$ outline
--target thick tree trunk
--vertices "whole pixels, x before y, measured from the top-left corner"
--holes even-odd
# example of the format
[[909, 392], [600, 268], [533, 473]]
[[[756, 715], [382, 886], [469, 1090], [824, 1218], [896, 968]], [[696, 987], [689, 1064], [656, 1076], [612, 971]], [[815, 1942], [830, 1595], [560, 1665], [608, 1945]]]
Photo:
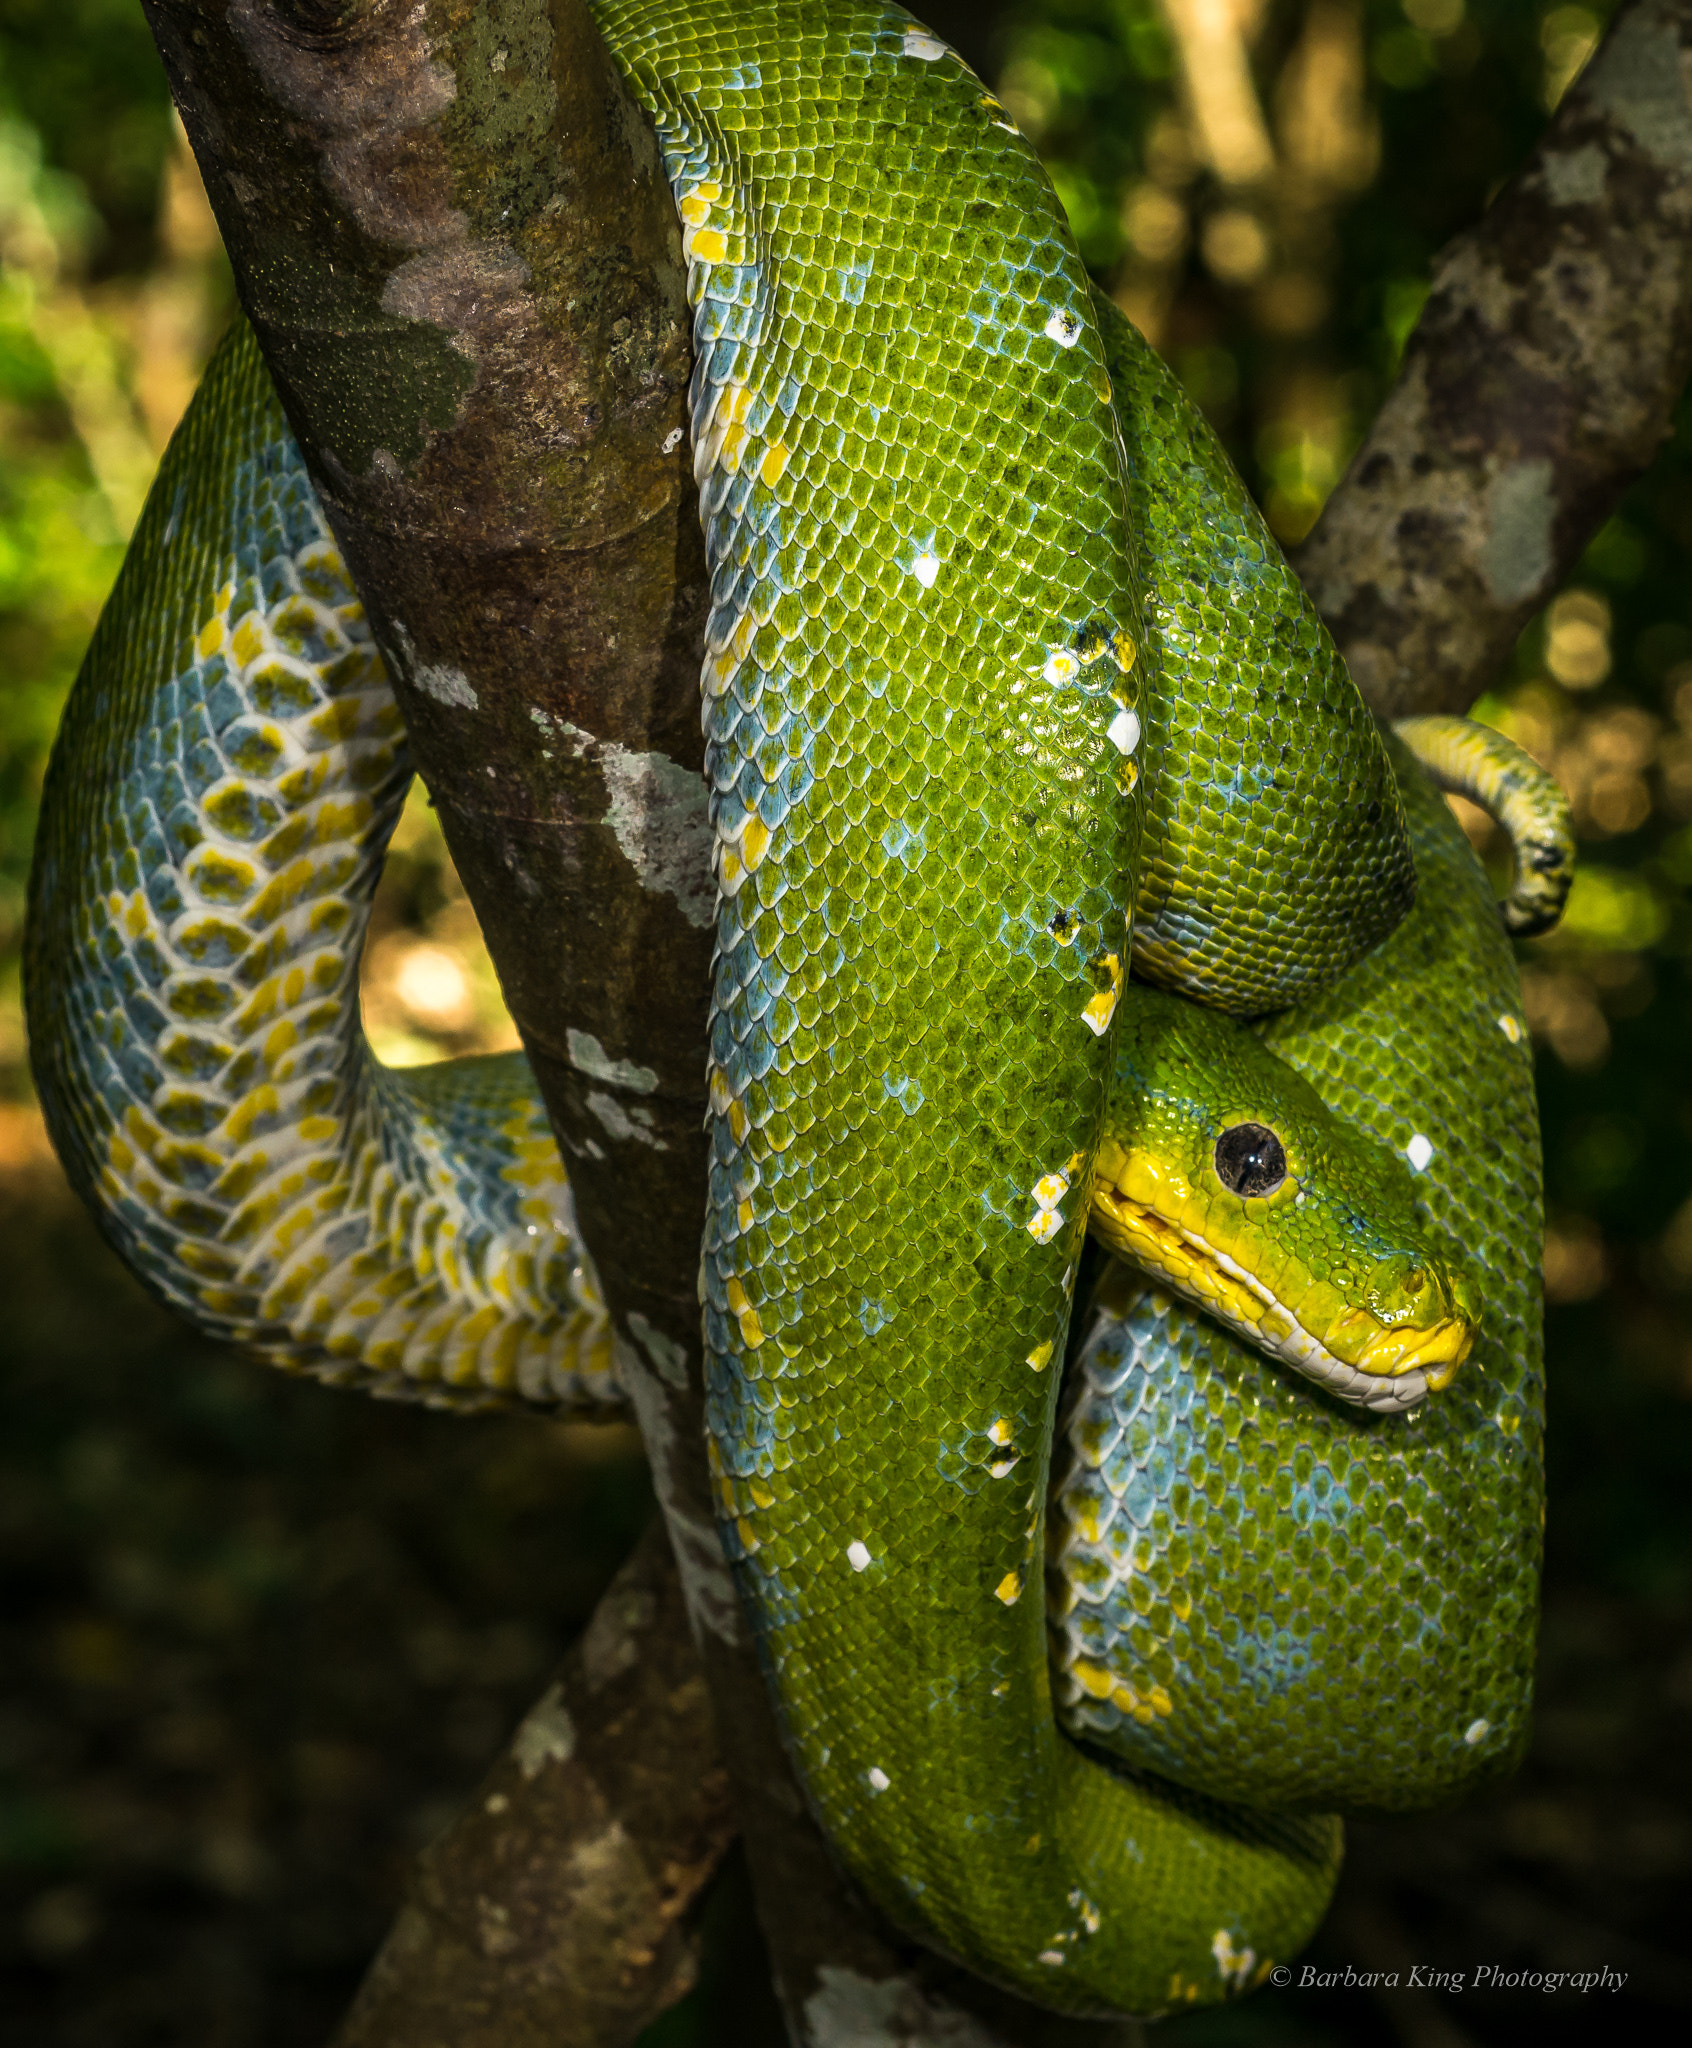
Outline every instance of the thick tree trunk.
[[[540, 2042], [618, 2048], [687, 1981], [687, 1916], [729, 1836], [717, 1757], [727, 1766], [785, 2010], [800, 2043], [1107, 2043], [1112, 2030], [1050, 2019], [907, 1950], [850, 1897], [806, 1812], [779, 1738], [715, 1535], [703, 1444], [696, 1270], [703, 1211], [705, 1026], [713, 898], [697, 689], [706, 582], [684, 423], [689, 350], [678, 230], [649, 128], [617, 78], [580, 0], [144, 0], [253, 322], [392, 671], [413, 743], [563, 1145], [647, 1442], [673, 1555], [644, 1546], [465, 1819], [434, 1848], [341, 2036], [343, 2048]], [[1305, 551], [1305, 569], [1377, 709], [1461, 708], [1665, 433], [1692, 347], [1687, 6], [1632, 0], [1532, 165], [1446, 263], [1402, 380]]]

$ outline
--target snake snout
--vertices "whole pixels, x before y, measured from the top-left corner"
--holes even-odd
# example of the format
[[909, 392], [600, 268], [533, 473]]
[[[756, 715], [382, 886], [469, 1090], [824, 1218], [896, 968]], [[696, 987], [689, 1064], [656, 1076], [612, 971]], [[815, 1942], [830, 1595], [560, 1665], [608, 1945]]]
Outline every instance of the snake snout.
[[1361, 1372], [1393, 1380], [1416, 1371], [1424, 1375], [1430, 1392], [1446, 1387], [1472, 1352], [1480, 1319], [1473, 1288], [1461, 1268], [1420, 1251], [1394, 1254], [1376, 1264], [1361, 1291], [1361, 1300], [1341, 1318], [1327, 1340], [1330, 1348]]

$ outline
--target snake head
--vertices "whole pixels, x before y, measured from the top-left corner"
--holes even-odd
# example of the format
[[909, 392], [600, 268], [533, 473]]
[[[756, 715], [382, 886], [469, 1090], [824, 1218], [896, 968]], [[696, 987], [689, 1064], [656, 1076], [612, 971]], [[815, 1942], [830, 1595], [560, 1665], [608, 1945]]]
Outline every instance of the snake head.
[[1472, 1351], [1480, 1320], [1479, 1295], [1459, 1251], [1424, 1217], [1408, 1167], [1383, 1146], [1330, 1111], [1310, 1084], [1239, 1023], [1151, 990], [1135, 988], [1124, 1023], [1106, 1129], [1095, 1166], [1090, 1221], [1105, 1245], [1206, 1310], [1259, 1350], [1286, 1363], [1342, 1400], [1383, 1412], [1400, 1412], [1446, 1387]]

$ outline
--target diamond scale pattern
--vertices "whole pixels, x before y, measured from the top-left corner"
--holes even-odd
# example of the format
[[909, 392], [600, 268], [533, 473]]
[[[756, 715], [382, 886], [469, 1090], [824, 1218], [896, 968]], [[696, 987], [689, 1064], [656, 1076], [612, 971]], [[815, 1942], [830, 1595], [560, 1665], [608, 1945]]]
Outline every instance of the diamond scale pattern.
[[[355, 976], [371, 890], [410, 775], [397, 706], [250, 334], [242, 328], [220, 352], [166, 461], [76, 689], [55, 756], [33, 886], [30, 973], [32, 1040], [55, 1142], [119, 1249], [156, 1292], [213, 1333], [241, 1338], [287, 1369], [462, 1407], [522, 1396], [586, 1410], [619, 1405], [607, 1328], [550, 1131], [521, 1055], [390, 1074], [370, 1057], [359, 1026]], [[81, 977], [61, 976], [44, 954], [55, 948], [88, 964]]]
[[[703, 1266], [709, 1426], [724, 1531], [814, 1803], [854, 1874], [906, 1927], [1051, 2003], [1150, 2006], [1184, 1973], [1217, 1989], [1216, 1915], [1226, 1894], [1229, 1943], [1267, 1942], [1320, 1892], [1331, 1840], [1322, 1828], [1265, 1842], [1206, 1839], [1056, 1741], [1043, 1670], [1039, 1580], [1045, 1451], [1109, 1069], [1109, 1029], [1126, 980], [1137, 879], [1143, 684], [1153, 671], [1129, 521], [1133, 478], [1106, 367], [1106, 334], [1048, 184], [1001, 109], [953, 55], [894, 7], [753, 5], [730, 14], [631, 1], [598, 10], [612, 48], [653, 118], [682, 221], [697, 358], [690, 405], [713, 597], [701, 691], [720, 889], [711, 1038], [712, 1174]], [[1377, 775], [1385, 884], [1368, 910], [1384, 930], [1405, 900], [1401, 827], [1378, 746], [1353, 698], [1336, 749]], [[1206, 993], [1251, 1008], [1274, 975], [1234, 973], [1225, 901]], [[1327, 975], [1371, 938], [1348, 903], [1327, 929]], [[1179, 1890], [1128, 1866], [1154, 1837], [1184, 1864]]]

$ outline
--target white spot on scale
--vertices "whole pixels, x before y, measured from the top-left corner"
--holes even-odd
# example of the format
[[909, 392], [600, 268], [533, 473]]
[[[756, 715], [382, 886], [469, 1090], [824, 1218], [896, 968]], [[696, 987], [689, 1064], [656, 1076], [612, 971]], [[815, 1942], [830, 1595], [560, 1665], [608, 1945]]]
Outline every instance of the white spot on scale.
[[1406, 1147], [1405, 1155], [1413, 1170], [1421, 1172], [1426, 1169], [1434, 1155], [1434, 1145], [1424, 1134], [1415, 1133]]
[[1478, 1718], [1469, 1725], [1464, 1734], [1464, 1742], [1471, 1746], [1479, 1744], [1490, 1731], [1490, 1722], [1483, 1718]]
[[1044, 333], [1065, 348], [1073, 348], [1079, 340], [1083, 325], [1078, 315], [1066, 307], [1054, 313], [1045, 325]]
[[880, 1793], [889, 1788], [890, 1780], [885, 1772], [879, 1766], [872, 1766], [866, 1773], [866, 1780], [873, 1791]]
[[871, 1555], [866, 1545], [860, 1540], [854, 1540], [847, 1548], [847, 1558], [854, 1572], [861, 1573], [867, 1568], [871, 1561]]
[[947, 44], [918, 27], [914, 26], [905, 30], [902, 48], [905, 55], [926, 62], [933, 62], [948, 54]]
[[1256, 1965], [1255, 1951], [1249, 1945], [1236, 1948], [1228, 1929], [1218, 1929], [1212, 1937], [1211, 1950], [1221, 1978], [1236, 1991], [1244, 1989]]
[[1056, 1967], [1063, 1965], [1066, 1959], [1060, 1950], [1049, 1949], [1039, 1953], [1036, 1960], [1043, 1965]]
[[1131, 755], [1138, 746], [1141, 736], [1141, 723], [1136, 713], [1132, 709], [1124, 708], [1119, 710], [1108, 729], [1108, 738], [1123, 756]]
[[938, 558], [931, 553], [925, 552], [916, 556], [912, 563], [911, 572], [925, 589], [932, 588], [938, 576], [940, 565]]
[[1066, 1221], [1060, 1205], [1070, 1186], [1070, 1176], [1061, 1169], [1042, 1175], [1029, 1192], [1036, 1205], [1036, 1213], [1026, 1226], [1037, 1242], [1045, 1243], [1060, 1230]]
[[662, 444], [661, 452], [665, 455], [672, 454], [684, 438], [684, 428], [676, 427], [669, 432]]
[[1499, 1015], [1498, 1021], [1499, 1027], [1509, 1042], [1513, 1045], [1520, 1043], [1523, 1036], [1522, 1025], [1516, 1017], [1508, 1013]]

